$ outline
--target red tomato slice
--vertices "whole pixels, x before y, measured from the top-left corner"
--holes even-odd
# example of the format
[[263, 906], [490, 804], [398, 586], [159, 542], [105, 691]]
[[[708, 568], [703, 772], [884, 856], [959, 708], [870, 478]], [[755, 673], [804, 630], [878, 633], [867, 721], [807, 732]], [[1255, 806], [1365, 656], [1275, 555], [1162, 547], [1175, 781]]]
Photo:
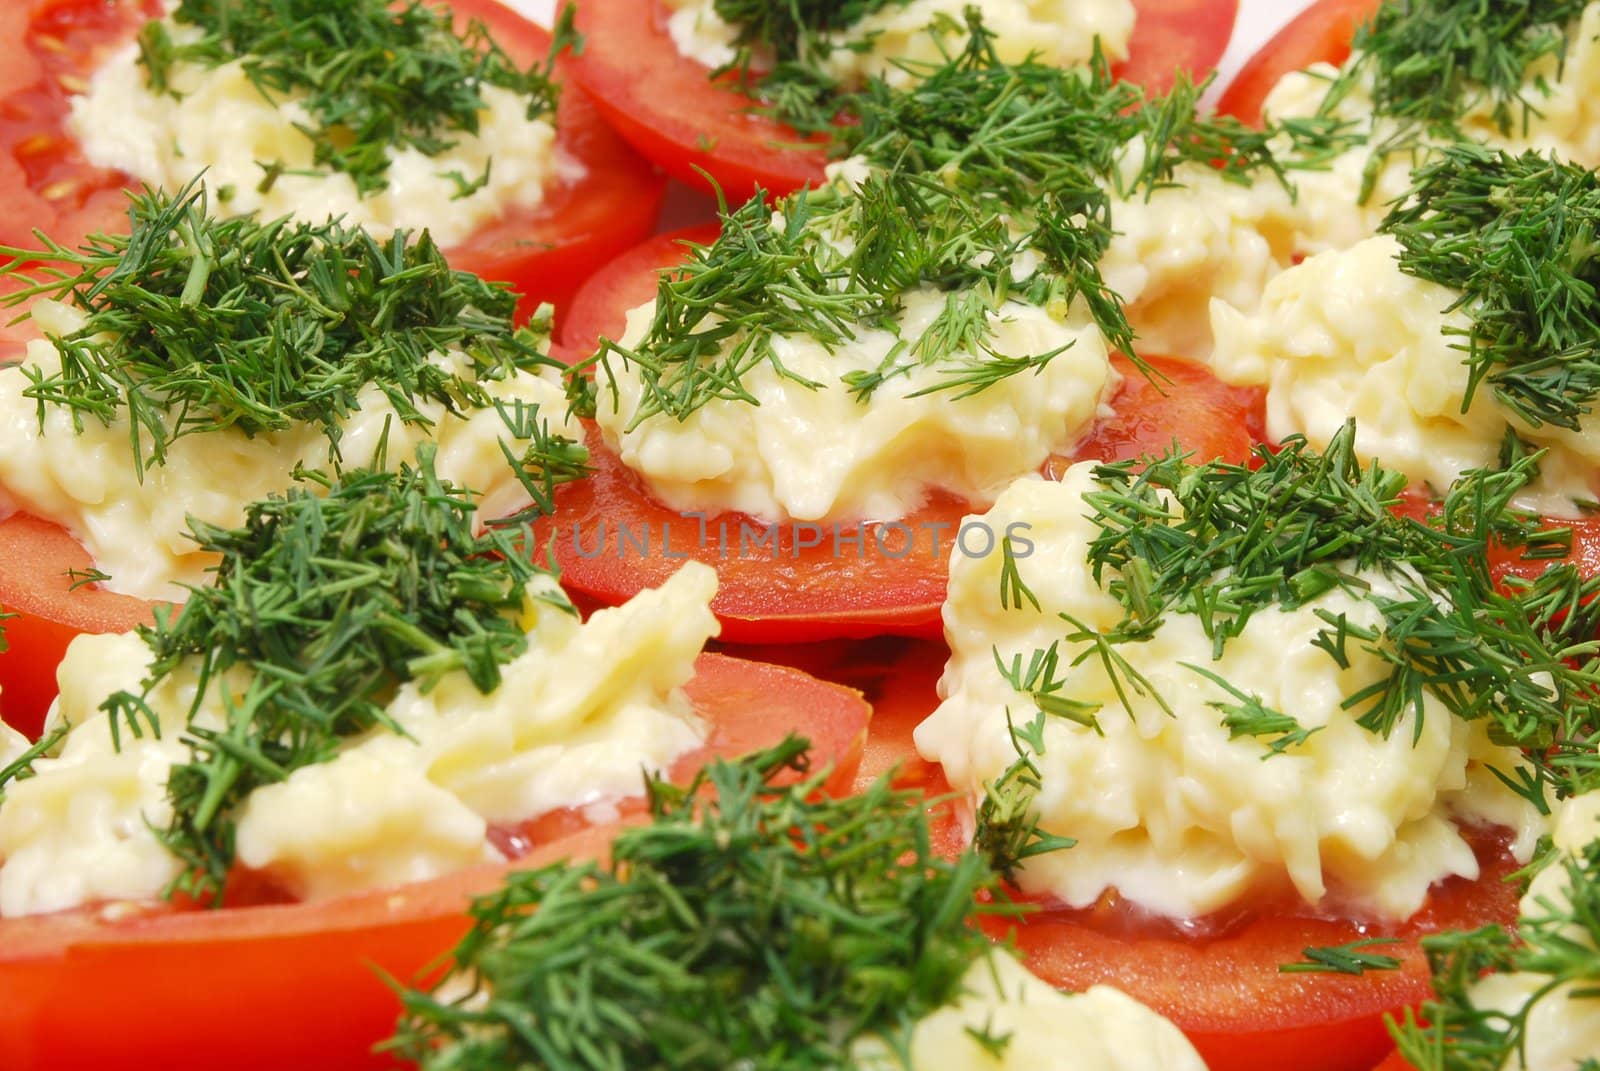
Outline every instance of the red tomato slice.
[[[969, 505], [936, 493], [922, 508], [899, 522], [833, 528], [780, 524], [771, 546], [759, 542], [768, 526], [741, 514], [683, 515], [652, 500], [640, 479], [604, 448], [596, 431], [590, 437], [595, 475], [558, 490], [556, 514], [536, 527], [540, 545], [551, 545], [567, 586], [604, 604], [616, 604], [665, 579], [686, 556], [717, 568], [720, 588], [712, 607], [723, 622], [722, 640], [737, 642], [790, 642], [887, 634], [939, 636], [948, 560]], [[1227, 387], [1199, 366], [1156, 358], [1151, 361], [1168, 381], [1153, 385], [1119, 357], [1123, 383], [1112, 399], [1113, 416], [1099, 423], [1068, 456], [1047, 462], [1045, 473], [1052, 476], [1065, 462], [1088, 458], [1116, 460], [1168, 450], [1176, 441], [1199, 456], [1242, 461], [1264, 428], [1263, 392]], [[696, 228], [651, 238], [595, 275], [577, 294], [561, 337], [567, 358], [592, 354], [597, 338], [621, 336], [626, 310], [653, 296], [659, 271], [682, 261], [684, 240], [705, 241], [716, 233], [711, 228]], [[980, 540], [960, 544], [966, 553], [983, 553]]]
[[[143, 20], [160, 10], [160, 0], [36, 0], [0, 12], [0, 30], [13, 30], [8, 40], [25, 42], [0, 73], [0, 244], [32, 248], [34, 228], [71, 247], [92, 231], [114, 232], [126, 227], [123, 190], [132, 182], [126, 174], [91, 167], [64, 127], [70, 93], [81, 85], [108, 53], [126, 42]], [[581, 89], [568, 84], [557, 111], [558, 149], [583, 168], [581, 174], [557, 179], [537, 208], [512, 211], [446, 252], [454, 266], [509, 284], [524, 297], [519, 309], [525, 316], [538, 302], [566, 303], [585, 276], [651, 232], [665, 189], [665, 180], [610, 131]], [[548, 33], [493, 0], [450, 0], [459, 25], [478, 18], [512, 57], [525, 65], [545, 56], [550, 40]]]
[[[577, 64], [577, 76], [596, 99], [611, 124], [641, 152], [682, 182], [705, 188], [708, 176], [737, 204], [759, 187], [775, 196], [822, 181], [825, 151], [789, 127], [752, 110], [751, 100], [731, 87], [731, 81], [712, 82], [704, 65], [681, 55], [665, 29], [666, 13], [661, 0], [586, 0], [578, 6], [578, 26], [587, 44]], [[1238, 0], [1135, 0], [1137, 15], [1128, 61], [1116, 68], [1117, 76], [1143, 83], [1155, 93], [1168, 89], [1180, 70], [1203, 78], [1224, 52], [1237, 14]]]
[[1317, 0], [1283, 28], [1243, 66], [1220, 98], [1217, 111], [1235, 116], [1248, 124], [1259, 126], [1262, 120], [1262, 106], [1267, 96], [1282, 77], [1319, 61], [1340, 65], [1349, 56], [1353, 36], [1358, 26], [1370, 19], [1380, 5], [1382, 0]]
[[31, 737], [38, 735], [47, 711], [57, 692], [56, 669], [73, 637], [81, 633], [123, 632], [153, 621], [154, 602], [86, 586], [74, 590], [68, 570], [86, 571], [93, 565], [88, 553], [65, 529], [22, 513], [0, 519], [0, 609], [18, 615], [0, 622], [9, 648], [0, 655], [0, 709], [6, 722]]
[[[10, 1071], [212, 1071], [225, 1066], [231, 1071], [346, 1071], [393, 1066], [369, 1048], [392, 1032], [400, 1005], [378, 972], [408, 981], [432, 965], [466, 930], [467, 897], [494, 889], [508, 868], [534, 866], [562, 858], [603, 856], [615, 828], [598, 826], [542, 846], [511, 864], [476, 869], [439, 880], [316, 903], [108, 917], [101, 911], [0, 921], [0, 1066]], [[870, 710], [857, 694], [788, 669], [703, 654], [687, 692], [714, 729], [706, 754], [675, 767], [673, 780], [684, 781], [709, 754], [731, 756], [775, 743], [792, 730], [812, 738], [814, 761], [834, 763], [833, 787], [847, 787], [855, 771]]]
[[[1092, 908], [1082, 912], [1045, 912], [1016, 924], [994, 919], [985, 926], [996, 938], [1011, 934], [1028, 966], [1051, 984], [1074, 990], [1101, 983], [1116, 985], [1176, 1023], [1196, 1046], [1211, 1071], [1258, 1071], [1263, 1068], [1294, 1067], [1303, 1071], [1367, 1071], [1393, 1048], [1383, 1017], [1419, 1003], [1431, 994], [1430, 971], [1416, 940], [1425, 933], [1515, 921], [1519, 891], [1505, 879], [1516, 867], [1498, 838], [1485, 834], [1476, 841], [1483, 874], [1475, 881], [1452, 879], [1435, 885], [1423, 910], [1402, 925], [1376, 925], [1264, 912], [1225, 925], [1215, 937], [1180, 934], [1130, 919], [1125, 907]], [[1280, 973], [1279, 965], [1303, 960], [1302, 950], [1385, 936], [1399, 937], [1400, 943], [1374, 950], [1401, 958], [1402, 967], [1358, 976]]]

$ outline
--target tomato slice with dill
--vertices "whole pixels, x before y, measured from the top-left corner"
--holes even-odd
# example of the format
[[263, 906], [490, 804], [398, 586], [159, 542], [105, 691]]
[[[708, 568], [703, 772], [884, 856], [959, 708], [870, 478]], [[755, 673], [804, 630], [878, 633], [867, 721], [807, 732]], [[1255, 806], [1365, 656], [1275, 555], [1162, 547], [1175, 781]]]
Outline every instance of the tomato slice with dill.
[[[466, 930], [469, 897], [495, 889], [506, 871], [565, 859], [603, 856], [616, 826], [568, 827], [564, 837], [553, 824], [542, 842], [525, 835], [518, 843], [525, 854], [511, 863], [481, 867], [435, 880], [311, 903], [229, 907], [210, 911], [124, 905], [0, 921], [0, 1066], [12, 1071], [212, 1071], [223, 1065], [233, 1071], [348, 1071], [395, 1066], [371, 1047], [391, 1034], [401, 1006], [383, 976], [408, 982], [436, 964]], [[792, 731], [811, 739], [813, 764], [831, 764], [830, 790], [844, 791], [855, 775], [871, 710], [858, 693], [791, 670], [707, 653], [684, 691], [712, 730], [704, 750], [680, 758], [670, 776], [683, 784], [712, 756], [731, 758], [774, 745]], [[637, 818], [643, 804], [626, 808]]]
[[[83, 89], [97, 66], [132, 39], [142, 22], [161, 13], [160, 0], [47, 0], [10, 6], [0, 14], [0, 30], [9, 30], [8, 40], [19, 41], [0, 77], [0, 244], [32, 249], [36, 229], [70, 248], [94, 231], [115, 232], [126, 228], [125, 192], [134, 182], [126, 173], [91, 166], [66, 127], [70, 95]], [[555, 77], [565, 83], [556, 116], [557, 148], [567, 163], [536, 207], [510, 210], [446, 252], [454, 266], [509, 285], [523, 297], [518, 310], [525, 317], [540, 301], [564, 304], [587, 275], [651, 232], [665, 191], [665, 179], [610, 130], [589, 98], [567, 77], [568, 65], [561, 63]], [[541, 59], [551, 45], [549, 33], [493, 0], [450, 0], [459, 27], [478, 19], [513, 59], [525, 66]]]
[[[666, 30], [667, 11], [663, 0], [585, 0], [577, 8], [577, 25], [588, 41], [577, 67], [577, 76], [596, 99], [610, 123], [642, 153], [680, 181], [706, 188], [713, 181], [736, 204], [759, 188], [775, 196], [822, 182], [826, 153], [819, 139], [806, 137], [761, 112], [731, 77], [713, 82], [708, 67], [681, 54]], [[1127, 59], [1112, 73], [1159, 93], [1170, 87], [1180, 71], [1201, 79], [1226, 50], [1237, 14], [1238, 0], [1134, 0], [1136, 19]]]
[[[654, 500], [642, 480], [623, 465], [591, 429], [592, 477], [558, 489], [556, 512], [536, 526], [537, 545], [552, 552], [568, 587], [603, 604], [621, 603], [644, 588], [656, 586], [688, 557], [717, 568], [720, 586], [713, 607], [723, 624], [722, 640], [737, 642], [792, 642], [888, 634], [938, 637], [950, 553], [992, 553], [975, 528], [964, 538], [962, 518], [979, 510], [951, 496], [934, 492], [920, 509], [898, 520], [840, 527], [767, 522], [736, 513], [685, 515]], [[1175, 443], [1201, 457], [1242, 461], [1264, 428], [1263, 392], [1226, 386], [1199, 365], [1147, 357], [1161, 378], [1153, 383], [1118, 356], [1123, 382], [1109, 401], [1113, 414], [1097, 423], [1073, 450], [1043, 466], [1047, 476], [1080, 459], [1118, 460], [1167, 451]], [[659, 273], [682, 262], [686, 241], [708, 242], [715, 229], [696, 228], [651, 238], [596, 274], [577, 294], [561, 334], [563, 357], [573, 361], [590, 355], [600, 337], [620, 338], [628, 309], [653, 297]]]
[[1355, 30], [1374, 15], [1382, 0], [1317, 0], [1287, 24], [1242, 66], [1218, 102], [1218, 112], [1232, 115], [1249, 124], [1259, 126], [1262, 120], [1262, 108], [1266, 98], [1282, 77], [1318, 62], [1340, 65], [1348, 58]]

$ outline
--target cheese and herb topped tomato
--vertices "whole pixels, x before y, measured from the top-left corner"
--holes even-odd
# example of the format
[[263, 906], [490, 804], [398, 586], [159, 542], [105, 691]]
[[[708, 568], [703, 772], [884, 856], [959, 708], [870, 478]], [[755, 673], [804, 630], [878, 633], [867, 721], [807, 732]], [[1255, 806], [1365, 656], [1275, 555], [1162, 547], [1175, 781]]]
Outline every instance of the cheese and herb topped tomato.
[[1063, 995], [1034, 977], [971, 924], [977, 915], [1005, 908], [979, 904], [979, 893], [997, 891], [992, 876], [972, 852], [950, 861], [932, 853], [923, 799], [879, 779], [857, 795], [836, 799], [822, 791], [823, 774], [776, 786], [774, 774], [803, 775], [805, 742], [792, 738], [775, 749], [711, 767], [688, 791], [657, 783], [650, 792], [652, 823], [620, 831], [605, 864], [570, 862], [510, 874], [505, 888], [474, 903], [474, 928], [454, 953], [451, 972], [430, 991], [409, 994], [396, 1048], [427, 1071], [481, 1071], [526, 1065], [589, 1069], [671, 1066], [691, 1071], [778, 1066], [788, 1071], [1014, 1071], [1055, 1065], [1070, 1050], [1074, 1071], [1203, 1071], [1204, 1065], [1176, 1027], [1113, 988]]
[[829, 185], [784, 197], [771, 211], [758, 199], [724, 215], [721, 235], [661, 282], [654, 302], [632, 310], [622, 339], [603, 342], [597, 356], [595, 415], [610, 448], [670, 507], [691, 510], [735, 509], [772, 519], [846, 521], [901, 518], [936, 488], [983, 505], [1006, 483], [1073, 445], [1093, 423], [1119, 380], [1108, 362], [1112, 349], [1131, 354], [1149, 338], [1205, 347], [1202, 311], [1213, 295], [1252, 296], [1278, 267], [1278, 254], [1256, 223], [1290, 195], [1277, 180], [1264, 135], [1197, 115], [1195, 94], [1187, 88], [1146, 106], [1141, 90], [1111, 81], [1103, 65], [1084, 75], [1030, 63], [1006, 67], [981, 24], [973, 27], [968, 49], [905, 90], [875, 82], [857, 103], [861, 123], [846, 133], [853, 155], [831, 168]]
[[1321, 447], [1353, 417], [1358, 452], [1439, 491], [1467, 470], [1491, 467], [1522, 452], [1540, 450], [1539, 475], [1518, 502], [1547, 514], [1570, 516], [1600, 490], [1600, 423], [1593, 411], [1600, 394], [1600, 306], [1591, 283], [1597, 266], [1592, 236], [1600, 222], [1600, 180], [1587, 168], [1531, 153], [1519, 155], [1463, 144], [1438, 149], [1374, 237], [1311, 257], [1270, 282], [1260, 307], [1249, 315], [1219, 302], [1212, 311], [1218, 344], [1212, 364], [1223, 380], [1267, 387], [1268, 433], [1275, 438], [1299, 433]]
[[219, 211], [321, 223], [333, 217], [378, 235], [427, 227], [440, 245], [452, 246], [511, 207], [532, 208], [559, 167], [552, 117], [557, 95], [547, 69], [522, 70], [477, 26], [458, 38], [448, 12], [417, 0], [398, 7], [379, 0], [238, 0], [228, 3], [179, 0], [165, 17], [147, 22], [136, 43], [112, 56], [73, 100], [69, 128], [93, 165], [123, 171], [151, 187], [177, 191], [204, 171]]
[[212, 217], [203, 188], [193, 187], [172, 198], [154, 192], [132, 201], [132, 236], [99, 237], [79, 253], [60, 249], [36, 255], [38, 281], [17, 297], [39, 296], [28, 313], [43, 337], [30, 343], [20, 366], [0, 368], [0, 495], [16, 509], [59, 524], [83, 542], [112, 589], [149, 598], [180, 598], [177, 582], [197, 583], [216, 558], [199, 550], [187, 535], [186, 517], [225, 527], [239, 524], [247, 504], [283, 489], [295, 469], [324, 470], [406, 462], [423, 442], [435, 443], [441, 477], [483, 491], [489, 511], [503, 512], [582, 470], [581, 432], [567, 418], [558, 364], [543, 354], [544, 337], [532, 328], [512, 328], [515, 296], [466, 273], [452, 271], [432, 241], [398, 233], [383, 241], [335, 222], [316, 225]]
[[581, 622], [552, 577], [533, 567], [503, 531], [474, 534], [474, 496], [439, 479], [426, 446], [400, 473], [348, 472], [326, 490], [301, 488], [251, 506], [242, 529], [194, 523], [195, 542], [221, 557], [214, 584], [192, 590], [185, 607], [137, 634], [78, 637], [60, 668], [61, 694], [46, 728], [44, 751], [11, 781], [0, 809], [0, 915], [31, 914], [108, 901], [153, 899], [173, 890], [215, 896], [236, 866], [262, 873], [289, 895], [308, 899], [431, 877], [499, 857], [522, 823], [558, 809], [586, 809], [604, 821], [618, 799], [637, 793], [639, 769], [661, 769], [702, 742], [705, 732], [679, 691], [716, 624], [708, 608], [716, 580], [708, 568], [690, 563], [663, 587]]
[[974, 4], [960, 0], [874, 0], [838, 5], [787, 6], [747, 0], [668, 0], [667, 32], [681, 54], [714, 69], [734, 67], [774, 72], [779, 83], [794, 75], [779, 65], [802, 66], [836, 87], [854, 89], [877, 77], [895, 86], [915, 81], [917, 65], [936, 64], [960, 46], [966, 10], [974, 6], [993, 35], [995, 50], [1006, 63], [1018, 63], [1028, 58], [1061, 68], [1082, 65], [1099, 56], [1112, 61], [1126, 59], [1136, 16], [1132, 0], [987, 0]]
[[1478, 474], [1452, 491], [1439, 529], [1394, 515], [1405, 477], [1357, 463], [1348, 427], [1320, 455], [1294, 439], [1239, 466], [1158, 457], [1145, 467], [1077, 465], [1059, 482], [1019, 480], [986, 517], [1016, 534], [1002, 554], [952, 562], [945, 626], [953, 654], [941, 684], [942, 704], [915, 733], [919, 751], [942, 765], [953, 786], [977, 800], [977, 840], [1015, 867], [1020, 888], [1081, 908], [1110, 891], [1161, 915], [1189, 918], [1284, 895], [1344, 916], [1397, 921], [1418, 911], [1435, 881], [1479, 875], [1470, 827], [1506, 827], [1512, 852], [1525, 860], [1539, 834], [1548, 792], [1576, 775], [1560, 761], [1543, 759], [1553, 741], [1587, 739], [1599, 671], [1587, 657], [1589, 616], [1566, 613], [1597, 586], [1561, 565], [1530, 591], [1498, 592], [1482, 556], [1490, 534], [1515, 541], [1515, 524], [1501, 512], [1530, 474], [1526, 460], [1504, 473]]
[[[1269, 122], [1323, 124], [1329, 136], [1317, 165], [1298, 175], [1297, 246], [1302, 253], [1345, 248], [1373, 234], [1395, 200], [1406, 194], [1412, 168], [1426, 162], [1441, 145], [1466, 140], [1518, 153], [1531, 150], [1592, 168], [1600, 162], [1600, 5], [1582, 0], [1535, 0], [1521, 3], [1479, 4], [1445, 0], [1379, 5], [1373, 19], [1356, 32], [1351, 56], [1339, 69], [1325, 63], [1285, 76], [1267, 97], [1262, 109]], [[1297, 154], [1280, 141], [1286, 160]]]

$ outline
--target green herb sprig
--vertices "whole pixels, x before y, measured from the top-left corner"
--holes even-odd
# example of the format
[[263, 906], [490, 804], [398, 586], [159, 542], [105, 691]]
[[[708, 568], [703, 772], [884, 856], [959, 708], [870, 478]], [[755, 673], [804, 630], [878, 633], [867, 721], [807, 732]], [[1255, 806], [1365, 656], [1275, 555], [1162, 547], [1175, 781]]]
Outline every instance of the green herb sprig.
[[[182, 0], [171, 13], [174, 24], [199, 29], [200, 38], [179, 44], [163, 20], [150, 20], [139, 34], [140, 57], [153, 89], [170, 92], [173, 64], [186, 63], [215, 67], [241, 59], [244, 72], [268, 100], [298, 97], [311, 120], [302, 128], [313, 143], [315, 166], [348, 174], [363, 195], [386, 187], [391, 150], [413, 147], [432, 157], [452, 147], [454, 136], [477, 133], [485, 86], [501, 86], [526, 98], [528, 119], [552, 115], [559, 93], [549, 77], [556, 55], [575, 41], [565, 19], [547, 59], [522, 71], [476, 20], [458, 37], [448, 9], [419, 0], [398, 7], [379, 0]], [[263, 161], [269, 182], [275, 161]]]
[[1468, 143], [1441, 148], [1434, 159], [1414, 173], [1411, 193], [1389, 215], [1380, 228], [1401, 243], [1399, 266], [1408, 274], [1461, 292], [1451, 309], [1463, 309], [1473, 324], [1459, 344], [1470, 372], [1463, 412], [1485, 384], [1503, 407], [1534, 428], [1545, 424], [1576, 431], [1600, 394], [1600, 242], [1600, 179], [1589, 169], [1530, 153], [1518, 156]]
[[[1518, 920], [1514, 933], [1498, 926], [1425, 936], [1422, 941], [1433, 975], [1434, 996], [1415, 1012], [1408, 1009], [1402, 1021], [1390, 1025], [1402, 1054], [1418, 1071], [1493, 1071], [1518, 1065], [1515, 1059], [1527, 1041], [1530, 1017], [1534, 1010], [1554, 1000], [1579, 999], [1589, 1003], [1600, 997], [1600, 839], [1599, 835], [1575, 854], [1562, 854], [1551, 864], [1563, 870], [1566, 882], [1559, 897], [1542, 898]], [[1527, 1001], [1516, 1009], [1481, 1007], [1475, 989], [1486, 972], [1519, 972], [1535, 982]], [[1591, 1071], [1600, 1061], [1591, 1057], [1574, 1071]]]
[[453, 954], [453, 973], [445, 988], [403, 994], [407, 1013], [393, 1047], [429, 1071], [486, 1071], [514, 1066], [579, 1071], [670, 1067], [686, 1071], [749, 1066], [821, 1071], [853, 1066], [850, 1049], [859, 1038], [880, 1037], [901, 1051], [914, 1021], [956, 996], [964, 972], [991, 944], [969, 921], [992, 880], [974, 854], [949, 863], [933, 854], [921, 796], [893, 790], [884, 778], [860, 794], [835, 800], [823, 791], [820, 772], [780, 786], [774, 776], [805, 771], [805, 741], [794, 739], [735, 763], [717, 761], [686, 790], [650, 782], [651, 824], [621, 831], [611, 848], [611, 864], [562, 863], [509, 875], [505, 889], [475, 902], [473, 928]]
[[[473, 495], [442, 482], [433, 470], [433, 447], [422, 445], [416, 467], [402, 466], [398, 474], [352, 470], [335, 479], [306, 473], [311, 486], [251, 505], [241, 528], [228, 529], [190, 520], [197, 548], [221, 556], [213, 583], [192, 588], [180, 614], [159, 608], [155, 625], [140, 630], [153, 658], [140, 693], [117, 692], [103, 703], [116, 733], [160, 733], [160, 723], [146, 702], [151, 690], [183, 666], [194, 667], [200, 682], [194, 704], [220, 689], [226, 697], [226, 725], [189, 723], [181, 736], [193, 759], [172, 769], [166, 787], [175, 815], [162, 840], [189, 867], [173, 889], [216, 900], [233, 859], [234, 810], [254, 788], [286, 779], [298, 767], [329, 760], [345, 739], [380, 726], [396, 731], [384, 709], [399, 684], [416, 680], [425, 690], [446, 673], [461, 671], [484, 693], [499, 685], [501, 666], [527, 649], [527, 636], [516, 620], [538, 570], [519, 549], [527, 539], [502, 530], [475, 533]], [[554, 587], [538, 596], [556, 612], [574, 612]], [[225, 691], [243, 673], [242, 695]]]
[[[164, 463], [169, 445], [181, 436], [233, 427], [253, 436], [306, 423], [322, 428], [336, 463], [342, 420], [355, 411], [363, 388], [377, 388], [406, 423], [428, 423], [418, 404], [430, 400], [455, 412], [494, 404], [488, 385], [525, 371], [561, 365], [543, 353], [537, 329], [512, 327], [516, 296], [471, 274], [452, 270], [426, 233], [412, 241], [403, 231], [383, 242], [335, 222], [319, 225], [210, 216], [204, 188], [198, 182], [173, 195], [148, 191], [130, 199], [130, 235], [95, 235], [77, 252], [49, 242], [43, 251], [0, 248], [0, 255], [19, 258], [0, 267], [0, 274], [28, 282], [4, 299], [11, 306], [40, 295], [70, 303], [88, 316], [81, 329], [51, 340], [61, 355], [58, 373], [23, 365], [42, 426], [48, 406], [68, 408], [80, 429], [86, 417], [108, 423], [125, 411], [136, 470]], [[457, 348], [468, 358], [465, 374], [447, 369], [433, 355]], [[543, 445], [565, 452], [547, 436]]]
[[1303, 950], [1304, 960], [1279, 966], [1280, 973], [1332, 973], [1360, 976], [1370, 971], [1397, 970], [1402, 962], [1398, 957], [1368, 950], [1398, 943], [1399, 938], [1367, 938], [1338, 946], [1308, 947]]

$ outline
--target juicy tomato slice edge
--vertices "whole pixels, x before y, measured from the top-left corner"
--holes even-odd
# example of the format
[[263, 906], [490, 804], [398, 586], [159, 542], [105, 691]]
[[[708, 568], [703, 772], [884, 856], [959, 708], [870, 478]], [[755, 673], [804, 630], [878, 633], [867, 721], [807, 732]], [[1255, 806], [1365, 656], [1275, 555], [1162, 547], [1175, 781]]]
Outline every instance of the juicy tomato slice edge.
[[1262, 108], [1267, 96], [1282, 77], [1318, 62], [1340, 65], [1349, 56], [1355, 29], [1370, 19], [1380, 5], [1382, 0], [1318, 0], [1288, 23], [1244, 64], [1219, 99], [1218, 112], [1232, 115], [1249, 124], [1259, 126], [1262, 120]]
[[[110, 918], [94, 911], [0, 921], [0, 1065], [11, 1071], [81, 1071], [113, 1066], [131, 1071], [211, 1071], [222, 1058], [232, 1071], [276, 1071], [287, 1066], [324, 1071], [390, 1066], [369, 1047], [391, 1031], [400, 1005], [378, 972], [405, 982], [429, 968], [465, 932], [467, 899], [494, 889], [507, 871], [562, 859], [602, 856], [616, 827], [601, 826], [560, 838], [511, 863], [480, 868], [432, 881], [321, 902]], [[775, 743], [791, 730], [812, 737], [814, 761], [832, 763], [829, 790], [844, 791], [855, 775], [871, 710], [857, 693], [785, 668], [707, 654], [696, 663], [696, 676], [685, 689], [696, 710], [714, 726], [706, 752], [683, 757], [673, 769], [673, 779], [682, 784], [709, 755], [732, 756]]]

